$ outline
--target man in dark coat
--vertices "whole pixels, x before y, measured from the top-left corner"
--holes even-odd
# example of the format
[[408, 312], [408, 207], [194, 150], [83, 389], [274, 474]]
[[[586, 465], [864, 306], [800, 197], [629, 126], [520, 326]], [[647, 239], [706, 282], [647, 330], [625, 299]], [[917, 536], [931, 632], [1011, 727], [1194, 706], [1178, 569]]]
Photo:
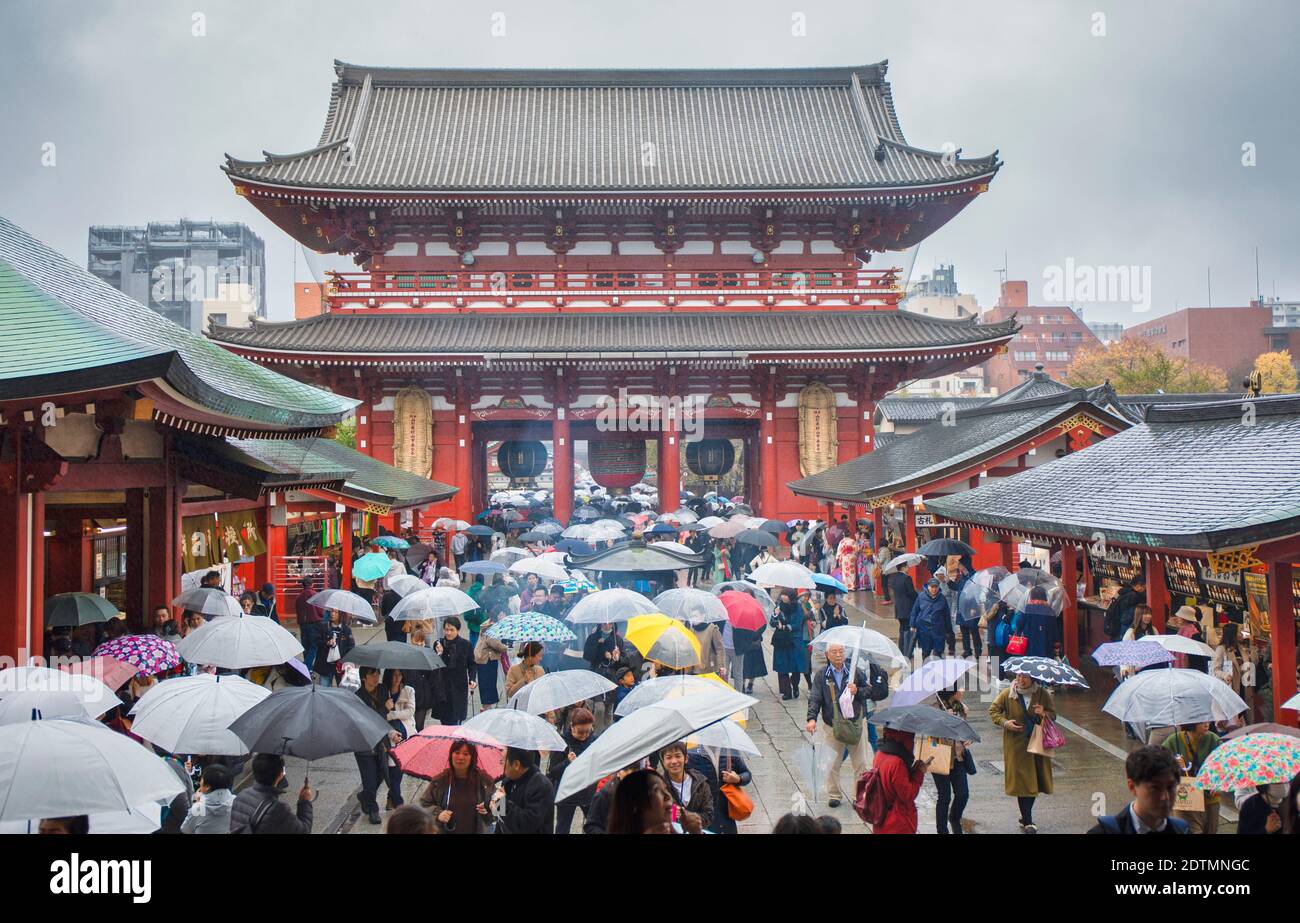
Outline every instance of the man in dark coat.
[[1173, 752], [1163, 747], [1145, 746], [1128, 754], [1125, 764], [1128, 789], [1135, 799], [1118, 815], [1100, 817], [1098, 823], [1087, 833], [1103, 835], [1186, 834], [1190, 830], [1184, 821], [1170, 816], [1175, 803], [1180, 774]]
[[401, 600], [402, 596], [392, 589], [386, 589], [381, 599], [381, 614], [384, 619], [385, 636], [387, 641], [405, 641], [405, 633], [402, 621], [389, 618], [389, 615], [393, 609]]
[[252, 773], [255, 784], [238, 793], [232, 805], [230, 833], [243, 834], [310, 834], [313, 820], [312, 803], [315, 794], [306, 782], [298, 794], [296, 814], [278, 799], [280, 794], [277, 786], [284, 777], [284, 760], [280, 755], [260, 753], [252, 758]]
[[912, 607], [910, 619], [911, 629], [916, 635], [916, 643], [920, 645], [923, 657], [928, 658], [932, 655], [941, 654], [948, 631], [950, 613], [947, 601], [941, 593], [939, 581], [931, 577], [926, 584], [924, 593], [918, 596]]
[[888, 576], [887, 583], [889, 594], [893, 601], [894, 612], [899, 624], [898, 642], [901, 652], [910, 659], [914, 646], [914, 637], [910, 623], [910, 615], [917, 596], [914, 584], [907, 565], [903, 565]]
[[458, 617], [450, 616], [443, 620], [443, 639], [435, 643], [434, 648], [444, 662], [444, 667], [433, 672], [434, 681], [437, 686], [437, 705], [439, 721], [445, 725], [457, 725], [464, 721], [467, 715], [469, 692], [477, 687], [477, 666], [474, 660], [472, 647], [467, 640], [459, 636], [461, 623]]
[[1060, 642], [1060, 619], [1048, 603], [1046, 589], [1040, 586], [1035, 586], [1029, 590], [1028, 602], [1022, 614], [1022, 630], [1028, 638], [1027, 656], [1048, 657], [1055, 656], [1056, 649]]
[[551, 834], [554, 830], [554, 790], [548, 778], [534, 765], [532, 752], [507, 747], [504, 759], [504, 785], [491, 799], [491, 810], [497, 817], [496, 834]]

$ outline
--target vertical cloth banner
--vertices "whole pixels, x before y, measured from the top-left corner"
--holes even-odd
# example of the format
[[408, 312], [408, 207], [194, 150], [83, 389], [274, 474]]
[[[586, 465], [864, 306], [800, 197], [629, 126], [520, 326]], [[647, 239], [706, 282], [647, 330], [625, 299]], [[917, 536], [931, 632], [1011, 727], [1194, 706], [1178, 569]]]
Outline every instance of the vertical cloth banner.
[[322, 526], [322, 532], [321, 547], [324, 549], [341, 543], [342, 531], [340, 525], [340, 517], [337, 516], [323, 521]]
[[182, 551], [184, 570], [186, 572], [209, 568], [221, 562], [221, 554], [216, 545], [216, 521], [211, 514], [186, 517], [182, 520], [182, 531], [184, 539]]
[[250, 510], [218, 514], [219, 541], [226, 557], [233, 562], [243, 556], [253, 557], [266, 552], [266, 546], [257, 523], [256, 511]]

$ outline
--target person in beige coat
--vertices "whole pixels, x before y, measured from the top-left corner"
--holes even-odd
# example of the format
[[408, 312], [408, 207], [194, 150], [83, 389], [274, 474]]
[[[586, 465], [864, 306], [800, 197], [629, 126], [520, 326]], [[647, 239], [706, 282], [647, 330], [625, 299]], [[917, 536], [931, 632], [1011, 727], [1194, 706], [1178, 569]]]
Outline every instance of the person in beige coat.
[[687, 668], [685, 672], [693, 674], [717, 673], [723, 680], [727, 679], [726, 670], [727, 660], [721, 632], [715, 624], [707, 622], [688, 623], [699, 644], [701, 651], [701, 660], [699, 664]]
[[546, 671], [540, 664], [544, 652], [544, 648], [541, 642], [530, 641], [523, 644], [520, 648], [520, 660], [511, 666], [506, 677], [506, 694], [507, 700], [526, 684], [544, 675]]
[[1001, 692], [989, 708], [988, 714], [992, 723], [1003, 730], [1004, 788], [1006, 795], [1017, 798], [1020, 814], [1019, 825], [1023, 833], [1038, 833], [1032, 817], [1034, 801], [1039, 794], [1053, 794], [1051, 758], [1029, 753], [1027, 749], [1034, 726], [1044, 718], [1055, 719], [1056, 715], [1052, 694], [1027, 675], [1017, 675], [1012, 683]]

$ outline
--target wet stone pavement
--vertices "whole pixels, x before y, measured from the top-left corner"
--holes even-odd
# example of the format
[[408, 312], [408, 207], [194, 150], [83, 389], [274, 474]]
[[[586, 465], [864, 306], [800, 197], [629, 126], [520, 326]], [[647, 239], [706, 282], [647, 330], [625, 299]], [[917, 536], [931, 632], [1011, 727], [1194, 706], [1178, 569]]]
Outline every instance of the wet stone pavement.
[[[1068, 743], [1054, 762], [1054, 794], [1038, 798], [1033, 815], [1040, 834], [1083, 833], [1095, 823], [1095, 816], [1120, 810], [1128, 801], [1122, 758], [1137, 745], [1127, 739], [1120, 723], [1099, 711], [1115, 684], [1110, 670], [1084, 669], [1092, 689], [1059, 691], [1055, 702]], [[798, 700], [781, 701], [774, 673], [754, 684], [758, 705], [751, 709], [746, 730], [764, 756], [747, 760], [754, 778], [747, 790], [756, 806], [750, 818], [739, 825], [741, 833], [765, 833], [801, 799], [814, 814], [836, 816], [846, 833], [868, 833], [848, 802], [830, 809], [820, 777], [814, 790], [799, 755], [813, 740], [806, 730], [807, 689], [802, 685]], [[966, 696], [970, 722], [982, 738], [973, 747], [978, 773], [969, 778], [970, 799], [962, 820], [965, 834], [1019, 834], [1016, 801], [1003, 793], [1001, 732], [990, 723], [986, 710], [996, 693], [984, 678]], [[316, 792], [313, 833], [371, 834], [383, 832], [361, 815], [356, 798], [359, 779], [353, 756], [347, 754], [311, 763], [310, 778]], [[897, 628], [890, 605], [862, 592], [849, 595], [848, 606], [853, 624], [864, 624], [896, 640]], [[927, 779], [917, 803], [921, 834], [936, 835], [934, 783]], [[290, 757], [287, 770], [292, 790], [296, 791], [308, 766]], [[382, 627], [356, 630], [358, 644], [384, 640]], [[424, 781], [406, 777], [402, 795], [409, 801], [417, 797]], [[1226, 804], [1218, 832], [1235, 833], [1235, 815]], [[847, 760], [841, 771], [841, 788], [851, 796], [854, 780]], [[580, 832], [582, 815], [579, 811], [572, 832]], [[386, 790], [381, 788], [381, 809]]]

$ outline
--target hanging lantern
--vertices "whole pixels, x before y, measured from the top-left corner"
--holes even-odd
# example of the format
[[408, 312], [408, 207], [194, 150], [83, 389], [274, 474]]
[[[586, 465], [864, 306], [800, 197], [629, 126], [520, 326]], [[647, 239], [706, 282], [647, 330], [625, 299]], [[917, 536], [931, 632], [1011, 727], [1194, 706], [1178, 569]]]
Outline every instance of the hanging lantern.
[[716, 482], [733, 468], [735, 461], [735, 448], [729, 439], [706, 439], [686, 442], [686, 461], [688, 469], [695, 475], [705, 481]]
[[588, 445], [588, 463], [591, 476], [596, 483], [613, 492], [622, 492], [641, 481], [646, 471], [647, 463], [646, 442], [641, 439], [629, 440], [591, 440]]
[[549, 454], [541, 441], [516, 441], [512, 440], [501, 443], [497, 453], [497, 460], [500, 471], [511, 479], [512, 484], [518, 481], [528, 481], [544, 472]]

